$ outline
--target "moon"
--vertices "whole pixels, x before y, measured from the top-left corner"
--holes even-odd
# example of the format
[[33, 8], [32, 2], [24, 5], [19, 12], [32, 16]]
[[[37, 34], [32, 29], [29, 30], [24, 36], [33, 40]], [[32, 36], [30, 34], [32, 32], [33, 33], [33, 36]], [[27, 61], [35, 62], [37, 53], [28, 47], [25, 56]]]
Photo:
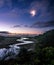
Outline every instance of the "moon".
[[30, 12], [31, 16], [35, 16], [36, 14], [36, 10], [31, 10]]

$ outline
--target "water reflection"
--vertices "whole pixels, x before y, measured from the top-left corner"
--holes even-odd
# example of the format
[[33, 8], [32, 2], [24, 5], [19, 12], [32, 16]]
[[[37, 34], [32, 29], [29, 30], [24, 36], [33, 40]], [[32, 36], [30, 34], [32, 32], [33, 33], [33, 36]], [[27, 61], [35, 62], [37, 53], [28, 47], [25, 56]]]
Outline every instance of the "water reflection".
[[33, 43], [33, 41], [26, 41], [23, 39], [29, 39], [27, 38], [20, 38], [22, 39], [17, 39], [17, 41], [22, 41], [24, 43], [19, 43], [11, 45], [8, 46], [11, 47], [7, 49], [5, 48], [0, 49], [0, 60], [6, 60], [11, 59], [15, 59], [18, 54], [19, 54], [20, 50], [19, 44], [20, 45], [21, 45]]
[[17, 46], [13, 46], [8, 49], [5, 48], [1, 49], [0, 50], [0, 60], [4, 60], [2, 59], [7, 60], [11, 58], [12, 58], [12, 59], [16, 57], [17, 54], [18, 56], [20, 49], [20, 47], [19, 46], [15, 47]]

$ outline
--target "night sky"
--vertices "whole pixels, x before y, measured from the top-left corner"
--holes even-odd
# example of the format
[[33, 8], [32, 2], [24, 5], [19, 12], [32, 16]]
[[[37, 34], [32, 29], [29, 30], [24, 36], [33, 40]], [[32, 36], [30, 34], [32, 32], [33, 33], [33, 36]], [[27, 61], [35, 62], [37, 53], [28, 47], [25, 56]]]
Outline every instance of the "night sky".
[[0, 31], [8, 31], [12, 33], [23, 33], [28, 34], [26, 33], [31, 34], [40, 34], [44, 32], [49, 30], [54, 29], [54, 0], [0, 0]]

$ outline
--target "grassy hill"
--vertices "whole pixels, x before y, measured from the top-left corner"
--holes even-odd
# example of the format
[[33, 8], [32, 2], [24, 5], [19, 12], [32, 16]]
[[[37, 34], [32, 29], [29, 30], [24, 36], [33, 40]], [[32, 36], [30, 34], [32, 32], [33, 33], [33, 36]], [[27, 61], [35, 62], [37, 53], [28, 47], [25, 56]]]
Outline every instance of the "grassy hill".
[[48, 31], [41, 35], [35, 37], [35, 38], [38, 42], [36, 44], [35, 52], [34, 63], [37, 65], [41, 65], [39, 64], [44, 65], [54, 65], [54, 58], [53, 60], [54, 56], [54, 29], [49, 31]]
[[41, 35], [35, 37], [35, 39], [37, 39], [39, 44], [43, 47], [50, 46], [54, 47], [54, 29], [49, 31], [48, 31]]

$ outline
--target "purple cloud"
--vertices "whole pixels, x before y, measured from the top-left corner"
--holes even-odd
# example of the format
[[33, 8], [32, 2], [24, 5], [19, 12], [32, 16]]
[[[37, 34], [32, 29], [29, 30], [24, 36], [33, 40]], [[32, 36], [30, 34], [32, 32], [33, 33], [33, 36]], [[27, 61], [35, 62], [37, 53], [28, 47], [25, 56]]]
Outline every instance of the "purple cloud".
[[23, 24], [22, 25], [20, 24], [16, 25], [14, 25], [13, 28], [24, 27], [28, 27], [29, 29], [29, 25]]
[[22, 24], [14, 25], [13, 28], [23, 27], [28, 28], [45, 28], [50, 27], [54, 27], [54, 21], [49, 21], [43, 22], [45, 21], [38, 21], [40, 22], [36, 22], [30, 25], [23, 24], [21, 25]]
[[14, 25], [13, 28], [21, 27], [21, 25]]
[[3, 1], [5, 0], [0, 0], [0, 8], [3, 7], [5, 2]]
[[46, 22], [37, 22], [33, 23], [30, 27], [35, 28], [41, 28], [50, 27], [54, 27], [54, 21], [48, 21]]
[[47, 17], [52, 19], [54, 17], [53, 13], [54, 15], [54, 5], [52, 4], [51, 6], [51, 2], [48, 0], [42, 0], [40, 1], [35, 1], [30, 4], [30, 12], [32, 10], [36, 10], [37, 14], [36, 12], [36, 16], [38, 16], [39, 20], [42, 19], [47, 19]]

